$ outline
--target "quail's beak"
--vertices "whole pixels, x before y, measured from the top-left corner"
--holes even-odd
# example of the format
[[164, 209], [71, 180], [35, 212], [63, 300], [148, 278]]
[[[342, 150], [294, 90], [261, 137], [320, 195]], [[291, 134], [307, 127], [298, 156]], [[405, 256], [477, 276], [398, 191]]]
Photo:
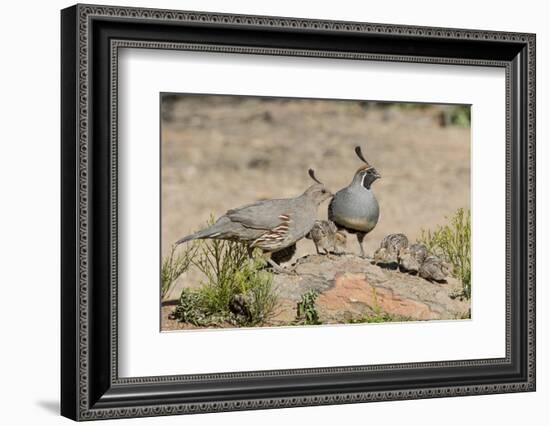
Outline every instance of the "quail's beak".
[[374, 177], [376, 178], [374, 179], [381, 179], [382, 176], [377, 172], [379, 171], [375, 171]]

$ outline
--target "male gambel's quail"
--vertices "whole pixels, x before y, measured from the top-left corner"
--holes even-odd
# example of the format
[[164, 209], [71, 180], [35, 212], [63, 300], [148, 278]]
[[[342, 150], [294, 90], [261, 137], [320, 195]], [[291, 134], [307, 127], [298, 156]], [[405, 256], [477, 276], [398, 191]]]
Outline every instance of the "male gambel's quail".
[[425, 245], [416, 243], [409, 246], [410, 247], [405, 247], [400, 250], [398, 255], [400, 268], [407, 272], [414, 273], [419, 271], [420, 267], [428, 256], [428, 251]]
[[379, 247], [374, 254], [374, 259], [375, 263], [380, 264], [385, 264], [392, 265], [396, 267], [398, 263], [398, 255], [400, 251], [408, 246], [408, 238], [402, 232], [397, 234], [390, 234], [383, 238], [381, 242]]
[[419, 269], [419, 275], [423, 278], [430, 281], [443, 282], [450, 273], [451, 269], [451, 266], [436, 256], [428, 256], [421, 265]]
[[334, 222], [327, 220], [317, 220], [306, 238], [313, 240], [317, 254], [321, 254], [321, 249], [326, 254], [333, 253], [338, 254], [343, 253], [346, 243], [346, 237], [343, 233], [339, 232]]
[[366, 164], [357, 170], [350, 185], [342, 189], [336, 193], [330, 203], [328, 210], [328, 217], [336, 224], [339, 229], [343, 229], [351, 233], [355, 233], [360, 247], [361, 257], [365, 257], [365, 255], [362, 243], [366, 234], [373, 230], [377, 223], [379, 218], [379, 206], [376, 198], [371, 190], [372, 183], [381, 177], [374, 167], [369, 164], [364, 157], [359, 146], [355, 148], [356, 155]]
[[[309, 169], [309, 175], [316, 183], [311, 186], [301, 195], [294, 198], [265, 200], [243, 206], [239, 208], [229, 210], [211, 226], [178, 240], [175, 244], [179, 244], [196, 239], [222, 239], [242, 242], [247, 244], [250, 249], [257, 247], [265, 253], [272, 253], [286, 248], [294, 244], [305, 236], [312, 228], [316, 219], [318, 206], [324, 201], [331, 198], [332, 194], [321, 182], [317, 180], [312, 169]], [[270, 258], [266, 260], [277, 270], [281, 269]]]

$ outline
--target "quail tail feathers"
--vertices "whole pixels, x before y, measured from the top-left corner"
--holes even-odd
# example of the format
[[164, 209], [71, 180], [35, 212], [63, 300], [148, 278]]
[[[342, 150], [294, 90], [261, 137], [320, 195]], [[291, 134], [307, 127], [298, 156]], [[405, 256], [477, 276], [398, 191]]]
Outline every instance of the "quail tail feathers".
[[192, 240], [209, 238], [216, 239], [216, 238], [223, 239], [231, 239], [233, 235], [243, 227], [237, 223], [232, 222], [228, 217], [224, 216], [217, 220], [214, 224], [204, 229], [184, 237], [177, 241], [175, 245], [178, 245]]

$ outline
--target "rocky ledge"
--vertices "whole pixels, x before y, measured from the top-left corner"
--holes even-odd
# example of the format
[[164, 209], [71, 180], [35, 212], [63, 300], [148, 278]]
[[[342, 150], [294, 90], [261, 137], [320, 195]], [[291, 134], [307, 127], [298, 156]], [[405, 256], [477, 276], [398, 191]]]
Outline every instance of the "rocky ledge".
[[274, 323], [287, 323], [295, 318], [297, 303], [305, 292], [312, 290], [317, 293], [316, 307], [321, 323], [339, 323], [353, 321], [374, 313], [385, 313], [397, 319], [410, 320], [436, 320], [469, 318], [470, 301], [452, 296], [461, 293], [461, 283], [450, 276], [445, 283], [434, 283], [417, 276], [382, 267], [372, 264], [370, 260], [347, 254], [338, 256], [334, 255], [310, 255], [300, 258], [287, 268], [295, 273], [284, 273], [275, 275], [274, 284], [280, 299], [280, 305]]

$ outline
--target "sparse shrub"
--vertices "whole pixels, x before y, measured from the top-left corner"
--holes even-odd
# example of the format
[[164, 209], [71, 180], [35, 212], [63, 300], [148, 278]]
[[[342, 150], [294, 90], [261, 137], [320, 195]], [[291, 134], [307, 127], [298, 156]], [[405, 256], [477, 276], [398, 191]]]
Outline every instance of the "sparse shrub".
[[195, 264], [204, 275], [207, 280], [199, 290], [202, 295], [202, 301], [207, 310], [213, 314], [218, 314], [228, 317], [235, 316], [230, 307], [236, 295], [243, 295], [246, 306], [246, 315], [237, 315], [235, 319], [240, 325], [251, 326], [262, 324], [271, 318], [277, 305], [277, 298], [272, 285], [273, 277], [271, 273], [264, 270], [266, 263], [263, 257], [256, 250], [250, 258], [247, 247], [241, 243], [216, 240], [203, 240]]
[[196, 244], [192, 244], [184, 248], [176, 257], [175, 253], [177, 246], [173, 244], [169, 256], [163, 259], [161, 270], [161, 295], [163, 298], [174, 281], [190, 267], [193, 258], [195, 254], [196, 248]]
[[318, 295], [314, 290], [310, 290], [302, 294], [300, 302], [297, 303], [296, 312], [296, 318], [295, 323], [302, 325], [315, 325], [320, 324], [319, 317], [315, 304]]
[[248, 266], [248, 256], [246, 248], [243, 244], [224, 241], [222, 240], [201, 240], [199, 243], [199, 248], [194, 264], [203, 274], [205, 279], [201, 290], [208, 308], [211, 312], [229, 310], [229, 303], [235, 294], [241, 293], [242, 281], [246, 279], [240, 269]]
[[257, 250], [250, 256], [246, 245], [241, 243], [221, 240], [201, 240], [196, 242], [196, 247], [191, 262], [204, 275], [204, 280], [199, 288], [191, 290], [187, 289], [183, 291], [177, 309], [172, 313], [172, 318], [198, 325], [214, 325], [225, 322], [245, 326], [254, 326], [264, 324], [274, 315], [278, 302], [278, 298], [272, 284], [273, 280], [273, 274], [265, 270], [266, 261]]
[[249, 285], [247, 292], [249, 296], [249, 316], [241, 320], [241, 325], [250, 326], [254, 326], [264, 324], [272, 318], [278, 305], [278, 297], [273, 288], [272, 283], [272, 273], [261, 272], [262, 276], [254, 279], [255, 285]]
[[450, 220], [449, 224], [443, 226], [439, 226], [435, 231], [423, 230], [419, 241], [425, 245], [430, 253], [442, 258], [451, 264], [453, 268], [453, 275], [461, 281], [463, 290], [461, 296], [471, 298], [471, 226], [470, 211], [460, 208]]

